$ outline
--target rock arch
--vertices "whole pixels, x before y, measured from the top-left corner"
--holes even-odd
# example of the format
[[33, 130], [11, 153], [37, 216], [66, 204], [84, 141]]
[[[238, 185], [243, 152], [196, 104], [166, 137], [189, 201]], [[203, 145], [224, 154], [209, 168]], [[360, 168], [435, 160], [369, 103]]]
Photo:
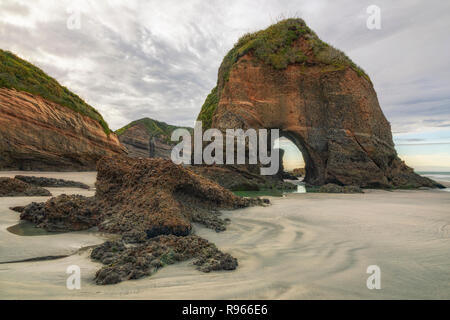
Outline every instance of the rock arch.
[[[244, 129], [279, 128], [282, 134], [292, 140], [302, 152], [306, 165], [306, 182], [316, 185], [331, 183], [369, 187], [402, 187], [437, 186], [435, 182], [414, 173], [397, 155], [392, 138], [391, 128], [380, 107], [375, 90], [368, 76], [341, 52], [320, 41], [301, 19], [288, 19], [257, 33], [244, 36], [227, 55], [219, 70], [218, 84], [207, 99], [198, 118], [221, 130], [240, 128]], [[266, 50], [271, 58], [267, 60], [260, 50]], [[273, 43], [281, 44], [284, 48], [273, 49]], [[285, 58], [285, 65], [278, 62]], [[291, 59], [292, 55], [301, 59]]]

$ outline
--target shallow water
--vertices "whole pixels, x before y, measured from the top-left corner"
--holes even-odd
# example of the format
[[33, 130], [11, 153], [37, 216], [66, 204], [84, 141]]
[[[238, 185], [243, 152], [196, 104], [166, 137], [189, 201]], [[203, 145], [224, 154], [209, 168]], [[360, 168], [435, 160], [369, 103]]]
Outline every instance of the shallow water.
[[21, 222], [12, 226], [7, 228], [7, 231], [13, 234], [21, 236], [35, 236], [54, 235], [63, 233], [65, 232], [53, 232], [45, 231], [47, 230], [41, 228], [37, 228], [33, 223], [26, 221], [21, 221]]

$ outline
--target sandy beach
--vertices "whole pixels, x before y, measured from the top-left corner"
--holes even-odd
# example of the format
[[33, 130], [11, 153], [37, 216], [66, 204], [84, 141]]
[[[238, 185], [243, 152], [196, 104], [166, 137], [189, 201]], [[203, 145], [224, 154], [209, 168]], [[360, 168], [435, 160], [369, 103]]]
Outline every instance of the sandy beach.
[[[189, 261], [163, 268], [153, 276], [109, 286], [98, 286], [92, 281], [101, 264], [90, 261], [88, 249], [79, 249], [102, 243], [108, 237], [94, 232], [79, 232], [32, 236], [15, 235], [6, 229], [19, 223], [19, 214], [8, 209], [12, 206], [25, 205], [33, 201], [46, 201], [46, 197], [0, 198], [0, 299], [423, 299], [450, 299], [450, 192], [442, 190], [400, 190], [396, 191], [366, 190], [366, 194], [292, 194], [282, 198], [271, 198], [272, 205], [268, 207], [254, 207], [223, 213], [223, 217], [231, 220], [227, 230], [221, 234], [196, 225], [194, 232], [215, 243], [221, 250], [230, 253], [239, 260], [239, 267], [234, 271], [203, 273], [196, 270]], [[29, 173], [25, 174], [75, 180], [94, 186], [95, 172], [82, 173]], [[80, 290], [67, 290], [66, 285], [66, 267], [77, 264], [81, 269], [82, 281]], [[366, 288], [367, 268], [371, 265], [378, 265], [381, 270], [381, 290], [370, 290]], [[92, 196], [95, 191], [72, 188], [49, 188], [53, 195], [75, 193]], [[32, 258], [61, 255], [66, 257], [53, 260], [8, 263]], [[1, 172], [0, 176], [14, 176], [17, 172]]]

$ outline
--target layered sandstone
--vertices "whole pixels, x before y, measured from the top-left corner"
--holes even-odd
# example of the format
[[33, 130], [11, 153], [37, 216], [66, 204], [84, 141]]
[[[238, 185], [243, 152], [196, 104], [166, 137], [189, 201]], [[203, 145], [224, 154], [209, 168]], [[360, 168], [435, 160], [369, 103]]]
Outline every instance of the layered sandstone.
[[115, 156], [127, 153], [113, 133], [107, 134], [99, 122], [87, 116], [74, 111], [68, 108], [29, 93], [12, 89], [0, 88], [0, 169], [7, 170], [49, 170], [58, 171], [81, 170], [95, 170], [97, 160], [104, 156]]
[[293, 141], [302, 152], [306, 165], [306, 182], [316, 185], [331, 183], [367, 187], [433, 187], [438, 185], [432, 180], [419, 176], [398, 157], [392, 139], [391, 128], [380, 107], [373, 85], [366, 74], [341, 52], [322, 42], [305, 24], [301, 19], [288, 19], [260, 32], [244, 36], [226, 57], [219, 71], [218, 84], [206, 101], [199, 118], [210, 118], [211, 126], [223, 130], [234, 128], [279, 128], [282, 135]]

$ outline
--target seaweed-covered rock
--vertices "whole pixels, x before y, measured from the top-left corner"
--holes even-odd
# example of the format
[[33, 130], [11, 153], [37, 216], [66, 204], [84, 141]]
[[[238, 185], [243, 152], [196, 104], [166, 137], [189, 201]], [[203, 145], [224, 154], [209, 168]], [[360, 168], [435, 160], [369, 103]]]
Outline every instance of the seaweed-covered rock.
[[76, 231], [88, 229], [98, 225], [101, 218], [100, 212], [95, 205], [94, 198], [90, 198], [78, 195], [61, 195], [50, 199], [44, 203], [38, 203], [34, 202], [22, 209], [20, 219], [32, 222], [38, 227], [42, 228], [48, 231]]
[[166, 265], [173, 264], [177, 262], [194, 259], [193, 263], [199, 271], [207, 272], [221, 270], [235, 270], [238, 264], [237, 260], [230, 255], [217, 249], [215, 245], [206, 240], [195, 235], [190, 235], [185, 237], [181, 237], [172, 235], [164, 235], [148, 240], [144, 243], [131, 246], [126, 244], [122, 241], [109, 241], [95, 248], [91, 254], [91, 258], [106, 265], [96, 273], [95, 280], [98, 285], [113, 284], [126, 280], [135, 279], [150, 275]]
[[149, 238], [165, 234], [171, 234], [184, 237], [190, 233], [192, 221], [199, 222], [218, 230], [224, 230], [223, 222], [217, 216], [217, 209], [230, 209], [248, 206], [252, 204], [249, 200], [241, 198], [211, 181], [200, 176], [189, 170], [164, 159], [134, 159], [126, 157], [107, 157], [99, 161], [96, 188], [96, 202], [104, 214], [104, 220], [99, 227], [104, 231], [121, 234], [132, 231], [141, 231], [146, 232]]
[[[174, 164], [170, 160], [156, 159], [135, 159], [127, 157], [105, 158], [98, 163], [97, 188], [95, 197], [89, 198], [77, 195], [70, 196], [64, 195], [51, 199], [44, 203], [33, 203], [22, 209], [22, 218], [50, 231], [66, 231], [87, 229], [97, 225], [101, 231], [121, 234], [137, 242], [142, 241], [144, 232], [147, 238], [170, 234], [181, 236], [185, 236], [189, 234], [192, 228], [191, 223], [196, 222], [218, 231], [225, 231], [225, 222], [219, 216], [219, 209], [230, 209], [262, 204], [262, 199], [247, 199], [239, 197], [215, 183], [198, 175], [187, 169]], [[26, 183], [17, 180], [20, 185]]]
[[95, 197], [71, 196], [63, 195], [51, 199], [44, 203], [33, 203], [23, 208], [16, 208], [21, 212], [21, 218], [33, 222], [38, 226], [50, 231], [84, 230], [96, 226], [99, 230], [123, 235], [121, 241], [107, 242], [94, 249], [91, 255], [93, 259], [107, 265], [97, 272], [96, 284], [111, 284], [130, 279], [136, 279], [150, 274], [165, 265], [194, 258], [194, 263], [200, 271], [207, 272], [217, 270], [234, 270], [237, 265], [237, 260], [228, 254], [222, 252], [206, 240], [191, 234], [192, 222], [197, 222], [217, 231], [224, 231], [226, 222], [219, 217], [219, 209], [231, 209], [245, 207], [252, 205], [267, 205], [269, 201], [262, 199], [252, 199], [239, 197], [217, 184], [181, 166], [173, 164], [170, 160], [156, 159], [137, 159], [126, 157], [111, 158], [107, 157], [99, 161]]
[[51, 193], [47, 190], [40, 187], [34, 186], [24, 182], [17, 179], [2, 177], [0, 177], [0, 197], [4, 197], [37, 196], [51, 196]]
[[28, 183], [32, 185], [43, 187], [73, 187], [85, 189], [89, 189], [89, 186], [83, 183], [79, 182], [61, 179], [42, 177], [28, 176], [16, 175], [15, 178], [24, 182]]

